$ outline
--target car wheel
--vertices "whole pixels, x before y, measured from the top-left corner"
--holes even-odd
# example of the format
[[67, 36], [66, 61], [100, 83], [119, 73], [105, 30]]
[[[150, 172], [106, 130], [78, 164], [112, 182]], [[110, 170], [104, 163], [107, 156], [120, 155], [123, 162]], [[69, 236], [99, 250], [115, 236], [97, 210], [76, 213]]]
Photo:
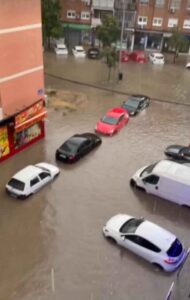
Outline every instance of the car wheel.
[[110, 243], [114, 244], [118, 244], [117, 243], [115, 239], [111, 237], [107, 237], [107, 239]]
[[130, 182], [131, 187], [135, 188], [137, 186], [135, 180], [133, 179], [131, 179]]
[[156, 271], [163, 271], [164, 269], [161, 265], [157, 263], [153, 263], [153, 267], [154, 266]]

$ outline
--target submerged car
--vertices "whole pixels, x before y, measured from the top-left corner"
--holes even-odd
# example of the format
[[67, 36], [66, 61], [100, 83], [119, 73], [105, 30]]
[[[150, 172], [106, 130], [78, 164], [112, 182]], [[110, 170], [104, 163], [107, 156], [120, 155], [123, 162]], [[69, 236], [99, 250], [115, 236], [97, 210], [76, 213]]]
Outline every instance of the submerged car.
[[74, 46], [72, 49], [72, 51], [73, 55], [77, 58], [82, 58], [86, 57], [86, 53], [83, 47], [81, 46]]
[[186, 256], [186, 251], [181, 243], [175, 235], [155, 224], [142, 218], [135, 218], [129, 215], [123, 214], [119, 214], [112, 217], [106, 224], [103, 228], [103, 233], [106, 238], [119, 245], [128, 249], [151, 263], [156, 266], [168, 272], [174, 271], [181, 265], [184, 260]]
[[76, 134], [71, 137], [62, 144], [56, 151], [56, 159], [61, 161], [65, 163], [73, 163], [77, 161], [82, 157], [98, 146], [102, 143], [100, 137], [95, 134], [91, 133], [85, 133], [81, 134]]
[[87, 52], [87, 57], [91, 59], [98, 59], [100, 56], [100, 52], [99, 48], [93, 47], [91, 48], [89, 48]]
[[126, 50], [119, 50], [117, 53], [118, 56], [118, 60], [121, 62], [128, 62], [129, 60], [129, 52]]
[[16, 198], [23, 199], [24, 199], [35, 193], [45, 185], [56, 178], [59, 174], [60, 173], [59, 168], [55, 166], [48, 163], [43, 162], [35, 165], [30, 165], [26, 167], [14, 175], [11, 179], [6, 185], [6, 192], [10, 195]]
[[128, 112], [119, 106], [108, 111], [103, 118], [99, 119], [101, 120], [97, 122], [95, 129], [96, 132], [107, 135], [111, 136], [117, 132], [128, 122], [129, 118]]
[[166, 62], [165, 61], [163, 54], [159, 53], [152, 53], [149, 55], [149, 59], [151, 63], [156, 64], [162, 65]]
[[61, 43], [56, 43], [54, 50], [57, 56], [58, 55], [63, 55], [67, 56], [68, 54], [68, 50], [65, 44]]
[[190, 161], [190, 147], [178, 145], [171, 145], [167, 147], [164, 152], [166, 156], [170, 157], [177, 160], [181, 160]]
[[130, 116], [133, 116], [137, 114], [141, 111], [148, 107], [150, 102], [150, 98], [144, 95], [130, 95], [127, 100], [128, 101], [122, 102], [124, 103], [120, 106], [128, 112]]
[[135, 62], [140, 63], [146, 63], [147, 61], [146, 55], [144, 51], [138, 50], [134, 51], [130, 53], [129, 54], [129, 59]]
[[188, 62], [185, 67], [188, 69], [190, 69], [190, 62]]

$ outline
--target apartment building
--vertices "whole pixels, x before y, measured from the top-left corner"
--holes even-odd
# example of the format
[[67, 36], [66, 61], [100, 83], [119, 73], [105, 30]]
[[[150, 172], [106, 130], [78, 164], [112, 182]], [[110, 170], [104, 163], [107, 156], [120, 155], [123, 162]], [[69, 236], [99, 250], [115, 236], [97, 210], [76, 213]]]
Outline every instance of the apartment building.
[[87, 43], [87, 44], [91, 43], [91, 0], [60, 0], [61, 12], [61, 20], [63, 24], [64, 32], [65, 42], [70, 49], [71, 47], [75, 45], [79, 45]]
[[147, 49], [168, 50], [168, 40], [171, 35], [172, 28], [178, 27], [186, 39], [190, 40], [190, 0], [138, 0], [137, 7], [136, 19], [135, 28], [135, 47], [138, 48]]
[[8, 1], [0, 0], [0, 162], [5, 159], [30, 145], [44, 136], [44, 121], [45, 113], [43, 105], [44, 86], [43, 71], [42, 46], [41, 19], [41, 0], [14, 0]]

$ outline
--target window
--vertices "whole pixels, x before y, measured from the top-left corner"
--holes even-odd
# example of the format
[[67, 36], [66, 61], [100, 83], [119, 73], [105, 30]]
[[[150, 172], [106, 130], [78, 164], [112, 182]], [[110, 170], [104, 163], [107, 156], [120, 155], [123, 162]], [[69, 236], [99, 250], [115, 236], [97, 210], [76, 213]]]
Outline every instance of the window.
[[124, 117], [124, 114], [120, 116], [118, 120], [118, 123], [122, 121]]
[[138, 19], [138, 25], [147, 25], [147, 22], [148, 18], [144, 16], [139, 16]]
[[89, 20], [90, 18], [90, 12], [86, 11], [82, 11], [81, 14], [81, 19], [85, 20]]
[[190, 29], [190, 20], [184, 20], [183, 27], [185, 29]]
[[159, 179], [159, 177], [155, 175], [151, 175], [142, 180], [145, 181], [147, 183], [149, 183], [153, 185], [156, 185], [158, 183]]
[[38, 177], [36, 177], [30, 181], [30, 186], [33, 186], [39, 182], [39, 181]]
[[178, 19], [173, 18], [169, 18], [168, 22], [168, 26], [169, 28], [176, 27], [178, 23]]
[[131, 219], [122, 225], [121, 229], [120, 227], [120, 232], [125, 233], [134, 233], [138, 227], [143, 221], [144, 223], [144, 219], [137, 219], [133, 218]]
[[128, 240], [129, 240], [142, 247], [152, 251], [158, 253], [162, 250], [160, 249], [152, 243], [143, 238], [139, 236], [132, 235], [130, 236], [125, 236], [125, 239]]
[[40, 179], [42, 179], [42, 180], [48, 177], [50, 177], [50, 174], [45, 172], [43, 172], [39, 174]]
[[163, 7], [165, 4], [165, 0], [156, 0], [155, 6], [158, 7]]
[[75, 19], [76, 17], [76, 11], [72, 10], [68, 10], [67, 13], [67, 18], [70, 18]]
[[150, 0], [140, 0], [140, 5], [148, 5], [149, 1]]
[[154, 19], [153, 17], [153, 26], [162, 26], [162, 22], [163, 20], [164, 19], [160, 18], [155, 17]]
[[8, 183], [8, 185], [15, 189], [22, 191], [24, 191], [25, 184], [23, 184], [25, 183], [14, 178], [12, 178]]
[[170, 8], [173, 9], [180, 9], [180, 4], [181, 0], [171, 0]]
[[183, 248], [179, 240], [177, 238], [172, 244], [168, 251], [167, 252], [168, 256], [172, 257], [176, 257], [180, 255], [183, 249]]

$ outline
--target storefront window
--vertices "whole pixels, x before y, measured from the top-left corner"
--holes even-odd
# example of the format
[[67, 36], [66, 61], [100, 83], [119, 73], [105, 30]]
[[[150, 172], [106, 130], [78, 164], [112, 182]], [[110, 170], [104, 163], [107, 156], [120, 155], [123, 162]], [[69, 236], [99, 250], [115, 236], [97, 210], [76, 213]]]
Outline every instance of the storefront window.
[[9, 154], [10, 152], [9, 144], [8, 135], [8, 131], [6, 126], [2, 127], [0, 127], [0, 158], [1, 158]]
[[17, 149], [22, 146], [28, 143], [34, 139], [41, 135], [41, 130], [40, 123], [36, 123], [30, 127], [23, 130], [19, 132], [15, 133], [14, 142], [15, 149]]

